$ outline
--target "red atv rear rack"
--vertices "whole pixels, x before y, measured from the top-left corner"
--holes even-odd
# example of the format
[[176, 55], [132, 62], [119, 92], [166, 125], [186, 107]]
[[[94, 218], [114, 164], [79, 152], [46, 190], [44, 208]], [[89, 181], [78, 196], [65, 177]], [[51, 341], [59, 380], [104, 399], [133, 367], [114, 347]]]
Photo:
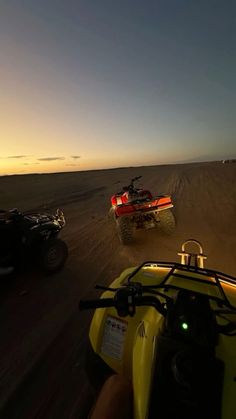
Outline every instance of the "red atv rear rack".
[[117, 217], [124, 215], [131, 215], [140, 211], [142, 212], [155, 211], [159, 211], [173, 207], [173, 205], [169, 196], [165, 197], [161, 196], [149, 201], [149, 200], [143, 202], [137, 203], [139, 202], [133, 203], [126, 203], [116, 204], [115, 213]]

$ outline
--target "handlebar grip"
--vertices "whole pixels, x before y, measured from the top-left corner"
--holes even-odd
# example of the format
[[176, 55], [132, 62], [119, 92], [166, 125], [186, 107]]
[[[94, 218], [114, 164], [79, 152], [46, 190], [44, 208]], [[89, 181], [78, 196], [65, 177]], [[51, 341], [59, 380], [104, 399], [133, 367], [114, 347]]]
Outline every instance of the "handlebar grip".
[[94, 309], [99, 308], [112, 307], [114, 306], [114, 302], [113, 298], [100, 298], [102, 299], [86, 300], [80, 300], [79, 305], [79, 310]]

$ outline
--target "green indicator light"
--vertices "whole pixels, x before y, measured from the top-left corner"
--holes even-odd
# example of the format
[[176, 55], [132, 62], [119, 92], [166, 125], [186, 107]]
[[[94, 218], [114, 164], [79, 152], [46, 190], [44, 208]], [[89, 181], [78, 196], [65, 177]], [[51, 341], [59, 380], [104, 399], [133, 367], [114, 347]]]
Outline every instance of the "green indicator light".
[[188, 324], [185, 322], [183, 322], [182, 325], [181, 325], [183, 330], [188, 330]]

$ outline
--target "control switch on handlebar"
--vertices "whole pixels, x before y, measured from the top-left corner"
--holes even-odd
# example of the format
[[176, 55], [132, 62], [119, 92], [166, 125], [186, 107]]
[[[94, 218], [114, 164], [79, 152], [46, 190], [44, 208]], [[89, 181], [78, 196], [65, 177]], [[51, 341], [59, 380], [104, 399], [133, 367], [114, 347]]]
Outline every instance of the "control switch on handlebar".
[[132, 318], [135, 314], [135, 291], [133, 288], [129, 287], [125, 287], [125, 288], [118, 289], [114, 297], [114, 305], [116, 309], [119, 316], [122, 317], [131, 316]]

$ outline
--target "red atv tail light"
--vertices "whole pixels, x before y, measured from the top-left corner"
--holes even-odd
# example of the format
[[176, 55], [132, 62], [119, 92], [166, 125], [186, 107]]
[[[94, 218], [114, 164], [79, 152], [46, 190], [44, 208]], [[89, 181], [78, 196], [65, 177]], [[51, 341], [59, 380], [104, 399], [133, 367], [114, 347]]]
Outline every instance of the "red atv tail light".
[[111, 198], [111, 202], [112, 206], [116, 206], [117, 204], [117, 199], [115, 195], [114, 194]]
[[126, 194], [122, 194], [124, 195], [113, 195], [111, 199], [111, 202], [112, 206], [116, 206], [124, 204], [128, 202], [128, 198]]

